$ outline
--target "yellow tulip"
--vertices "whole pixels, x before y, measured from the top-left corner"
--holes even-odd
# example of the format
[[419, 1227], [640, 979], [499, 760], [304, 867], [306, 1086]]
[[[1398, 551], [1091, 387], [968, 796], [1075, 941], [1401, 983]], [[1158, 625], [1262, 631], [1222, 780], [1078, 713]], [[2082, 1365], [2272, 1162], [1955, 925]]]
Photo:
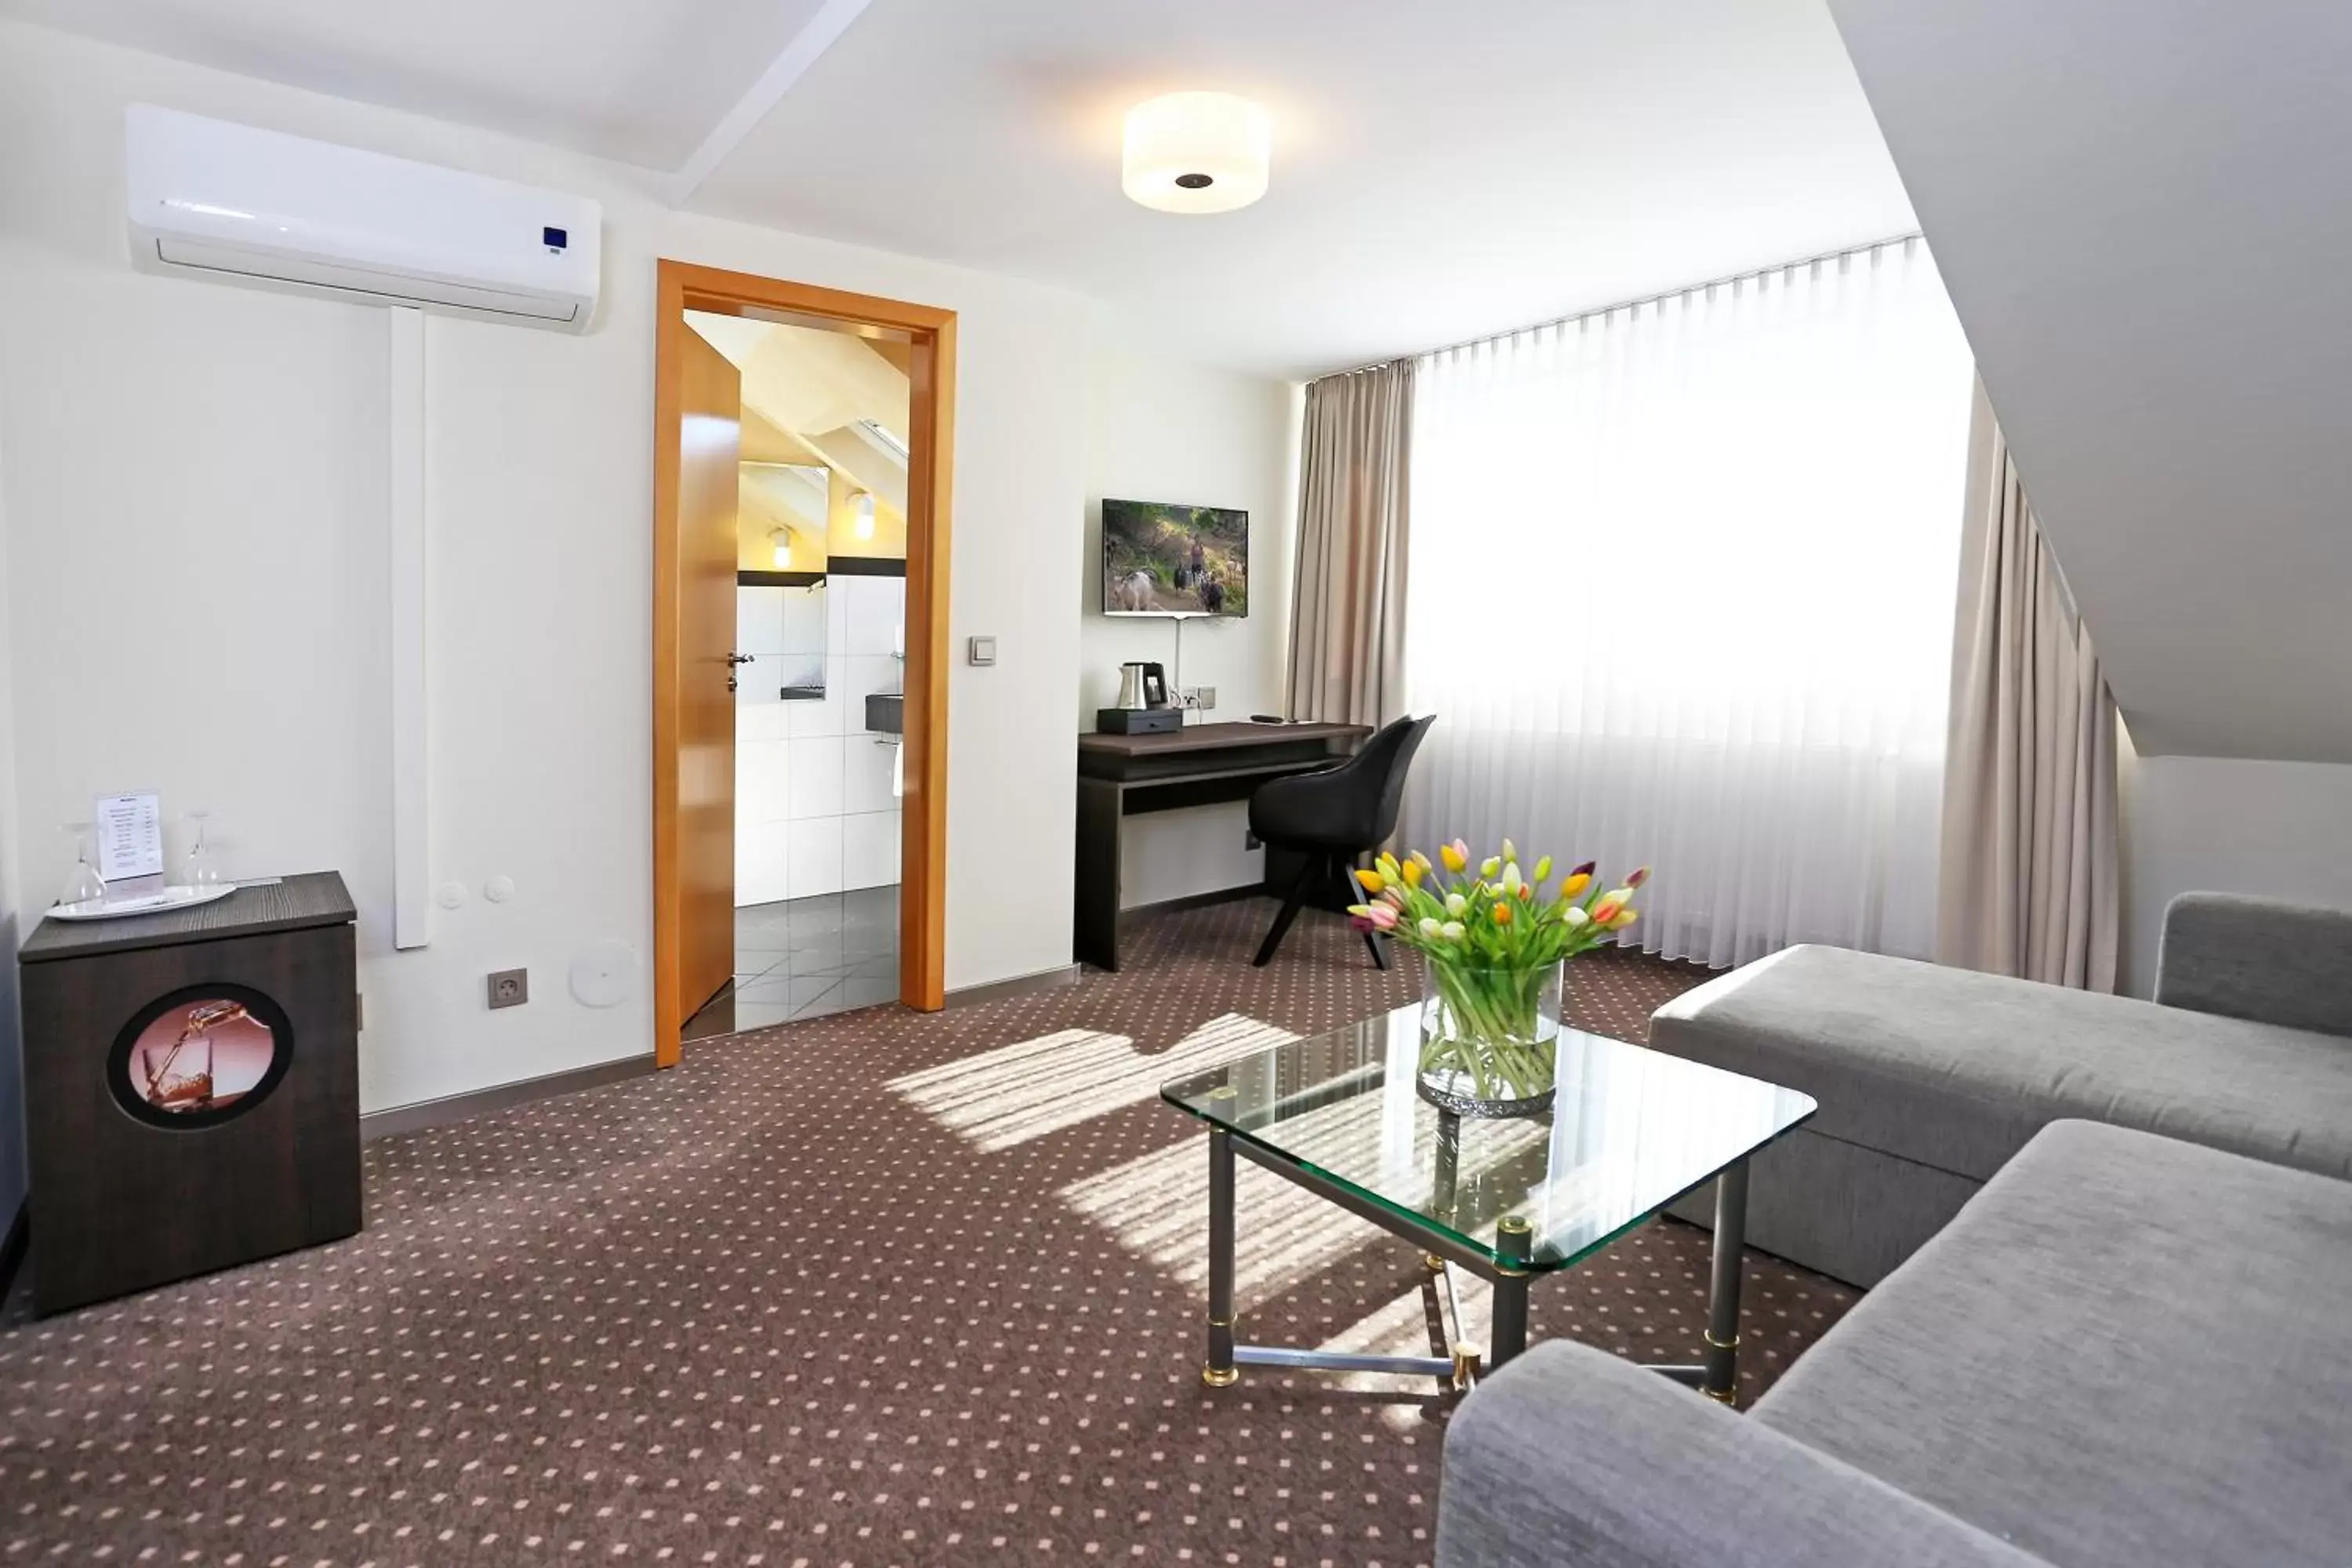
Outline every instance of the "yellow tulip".
[[1398, 864], [1392, 854], [1383, 851], [1375, 858], [1375, 868], [1384, 878], [1391, 881], [1397, 880], [1401, 872]]
[[1533, 880], [1539, 882], [1549, 877], [1553, 861], [1549, 855], [1538, 859], [1534, 869]]
[[1418, 860], [1407, 860], [1402, 868], [1402, 879], [1409, 888], [1418, 888], [1424, 875], [1423, 865]]
[[1367, 894], [1378, 894], [1385, 885], [1385, 879], [1378, 870], [1360, 868], [1354, 871], [1354, 878]]
[[1617, 915], [1611, 924], [1612, 930], [1622, 930], [1635, 922], [1638, 917], [1638, 911], [1632, 909], [1626, 909]]
[[1500, 857], [1489, 857], [1480, 866], [1480, 877], [1490, 879], [1498, 875], [1503, 865]]
[[1563, 881], [1560, 891], [1562, 898], [1573, 898], [1580, 894], [1589, 886], [1591, 879], [1589, 874], [1578, 873], [1570, 876]]
[[1467, 854], [1457, 842], [1442, 845], [1439, 853], [1445, 868], [1450, 872], [1460, 873], [1467, 864]]

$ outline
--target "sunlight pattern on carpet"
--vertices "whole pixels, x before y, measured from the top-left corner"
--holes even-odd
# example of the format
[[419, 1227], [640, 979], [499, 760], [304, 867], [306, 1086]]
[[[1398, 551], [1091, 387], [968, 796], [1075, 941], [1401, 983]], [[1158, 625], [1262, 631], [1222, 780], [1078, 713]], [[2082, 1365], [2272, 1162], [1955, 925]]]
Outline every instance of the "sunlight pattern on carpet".
[[1297, 1038], [1288, 1030], [1229, 1012], [1205, 1022], [1163, 1052], [1145, 1054], [1125, 1035], [1079, 1029], [1062, 1030], [894, 1079], [885, 1087], [987, 1152], [1006, 1149], [1150, 1099], [1167, 1079]]

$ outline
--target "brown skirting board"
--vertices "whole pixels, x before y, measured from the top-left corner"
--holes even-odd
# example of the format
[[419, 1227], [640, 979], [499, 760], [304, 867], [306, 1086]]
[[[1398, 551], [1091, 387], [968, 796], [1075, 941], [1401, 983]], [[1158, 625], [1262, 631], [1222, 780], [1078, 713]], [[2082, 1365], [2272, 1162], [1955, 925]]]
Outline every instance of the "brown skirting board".
[[1262, 896], [1267, 891], [1263, 883], [1253, 882], [1122, 909], [1118, 915], [1122, 923], [1154, 915], [1166, 914]]
[[947, 994], [947, 1006], [961, 1007], [1051, 990], [1076, 984], [1081, 975], [1080, 966], [1073, 963], [1022, 976], [956, 989]]
[[361, 1117], [361, 1138], [369, 1140], [466, 1120], [554, 1096], [567, 1094], [650, 1074], [658, 1069], [651, 1054], [612, 1061], [371, 1113]]

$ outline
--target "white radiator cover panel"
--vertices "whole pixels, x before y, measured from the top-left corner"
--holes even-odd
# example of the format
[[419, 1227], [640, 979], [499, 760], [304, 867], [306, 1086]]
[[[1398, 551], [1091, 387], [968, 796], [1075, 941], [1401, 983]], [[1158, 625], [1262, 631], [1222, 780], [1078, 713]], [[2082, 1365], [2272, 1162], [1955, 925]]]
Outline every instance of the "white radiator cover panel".
[[128, 217], [133, 264], [146, 271], [202, 277], [572, 331], [585, 331], [594, 312], [599, 285], [601, 207], [590, 199], [151, 106], [132, 105], [126, 113]]

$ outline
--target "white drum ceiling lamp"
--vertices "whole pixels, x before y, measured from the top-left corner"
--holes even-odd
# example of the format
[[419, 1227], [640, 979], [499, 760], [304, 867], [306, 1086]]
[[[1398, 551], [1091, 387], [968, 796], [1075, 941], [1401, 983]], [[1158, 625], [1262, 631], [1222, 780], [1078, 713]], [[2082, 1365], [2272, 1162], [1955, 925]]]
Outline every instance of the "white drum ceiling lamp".
[[1194, 91], [1164, 95], [1135, 106], [1126, 118], [1122, 185], [1127, 195], [1149, 208], [1178, 214], [1212, 214], [1235, 210], [1254, 203], [1265, 194], [1269, 181], [1271, 123], [1265, 110], [1247, 100], [1220, 92]]

